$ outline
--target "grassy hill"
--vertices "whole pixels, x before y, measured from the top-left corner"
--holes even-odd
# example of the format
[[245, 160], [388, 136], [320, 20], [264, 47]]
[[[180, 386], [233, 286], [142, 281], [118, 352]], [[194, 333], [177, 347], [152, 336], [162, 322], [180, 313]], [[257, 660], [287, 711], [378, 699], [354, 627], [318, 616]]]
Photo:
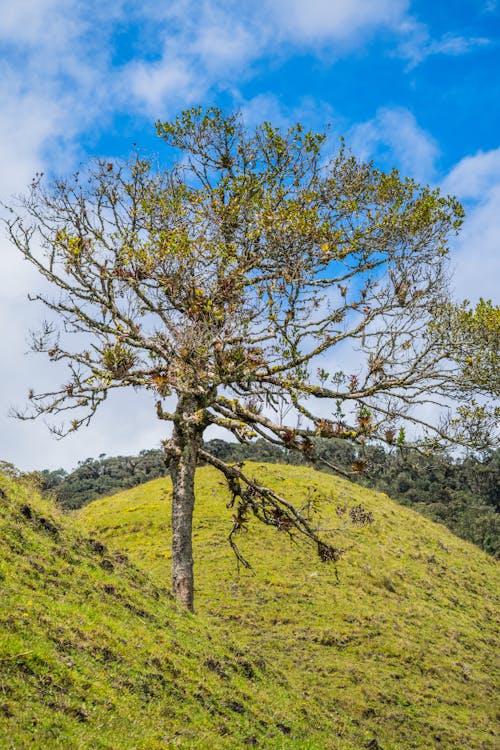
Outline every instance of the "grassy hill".
[[[298, 501], [314, 501], [319, 525], [333, 534], [346, 553], [336, 569], [319, 562], [307, 549], [290, 543], [286, 534], [251, 526], [240, 543], [256, 572], [238, 571], [226, 541], [231, 511], [226, 508], [227, 495], [218, 475], [209, 468], [199, 469], [196, 537], [197, 615], [180, 612], [166, 590], [169, 561], [169, 480], [158, 480], [91, 504], [72, 518], [59, 513], [29, 485], [0, 476], [0, 593], [0, 747], [12, 750], [31, 748], [138, 750], [264, 747], [297, 750], [335, 750], [431, 748], [487, 749], [497, 747], [494, 712], [497, 566], [491, 558], [422, 517], [360, 487], [302, 468], [248, 464], [246, 469]], [[361, 503], [373, 516], [373, 523], [361, 527], [351, 524], [349, 510]]]
[[[238, 569], [225, 539], [231, 524], [225, 489], [216, 471], [205, 466], [198, 471], [195, 534], [197, 628], [206, 625], [217, 644], [235, 640], [241, 649], [286, 675], [286, 689], [294, 698], [294, 711], [279, 720], [283, 737], [279, 741], [263, 734], [254, 737], [262, 747], [288, 747], [296, 738], [298, 747], [399, 750], [413, 748], [456, 748], [476, 750], [499, 747], [495, 731], [495, 690], [499, 664], [494, 662], [498, 638], [498, 564], [474, 547], [454, 537], [448, 530], [392, 502], [385, 496], [304, 467], [248, 464], [245, 469], [300, 504], [314, 500], [319, 524], [347, 552], [338, 564], [338, 578], [331, 564], [321, 564], [310, 550], [291, 543], [287, 535], [253, 524], [241, 538], [241, 547], [254, 566], [254, 574]], [[78, 513], [81, 524], [116, 550], [124, 551], [160, 585], [164, 585], [169, 575], [169, 480], [160, 479], [90, 504]], [[349, 510], [360, 504], [373, 515], [373, 523], [362, 527], [351, 524]], [[283, 706], [271, 680], [266, 686], [276, 706]], [[222, 738], [213, 747], [224, 747]]]
[[100, 541], [83, 533], [75, 521], [57, 512], [51, 504], [41, 499], [31, 486], [0, 476], [0, 590], [2, 606], [0, 613], [0, 748], [7, 750], [93, 749], [98, 750], [156, 750], [168, 748], [240, 748], [257, 745], [273, 748], [327, 748], [326, 732], [309, 728], [286, 675], [230, 635], [224, 638], [204, 621], [179, 610], [163, 586], [126, 559], [122, 552], [108, 550]]

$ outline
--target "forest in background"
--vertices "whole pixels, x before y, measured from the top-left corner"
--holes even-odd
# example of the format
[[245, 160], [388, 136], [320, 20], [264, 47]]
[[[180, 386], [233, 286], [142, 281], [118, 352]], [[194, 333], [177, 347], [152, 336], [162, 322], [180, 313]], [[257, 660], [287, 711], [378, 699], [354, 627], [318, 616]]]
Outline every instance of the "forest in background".
[[[368, 470], [362, 474], [353, 474], [352, 480], [363, 486], [380, 490], [399, 502], [446, 526], [459, 537], [472, 542], [494, 557], [500, 558], [500, 450], [493, 451], [481, 459], [470, 456], [454, 460], [444, 453], [425, 456], [403, 449], [390, 452], [381, 448], [365, 448], [363, 459], [367, 462]], [[162, 449], [143, 450], [138, 456], [99, 457], [82, 460], [73, 472], [44, 470], [38, 473], [41, 490], [52, 493], [60, 507], [68, 510], [79, 508], [96, 499], [168, 474]], [[205, 445], [213, 455], [230, 462], [249, 460], [299, 465], [306, 464], [323, 471], [330, 471], [321, 460], [308, 461], [304, 456], [260, 440], [248, 444], [230, 443], [216, 438]], [[341, 440], [318, 439], [315, 450], [316, 456], [349, 472], [359, 456], [357, 448]]]

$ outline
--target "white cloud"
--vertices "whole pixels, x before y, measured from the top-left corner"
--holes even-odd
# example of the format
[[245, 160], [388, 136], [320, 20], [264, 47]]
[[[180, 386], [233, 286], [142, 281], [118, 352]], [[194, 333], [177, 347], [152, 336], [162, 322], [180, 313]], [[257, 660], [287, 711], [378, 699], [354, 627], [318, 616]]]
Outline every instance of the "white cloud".
[[247, 126], [251, 128], [265, 121], [268, 121], [281, 127], [285, 127], [289, 125], [289, 118], [278, 96], [271, 93], [260, 94], [247, 101], [240, 101], [239, 107]]
[[41, 170], [43, 163], [41, 148], [54, 132], [61, 113], [56, 103], [32, 91], [24, 93], [20, 91], [18, 82], [9, 79], [9, 75], [4, 75], [0, 82], [0, 96], [3, 103], [0, 121], [0, 162], [2, 166], [0, 173], [0, 195], [5, 198], [11, 193], [24, 189], [37, 170]]
[[413, 18], [409, 17], [400, 26], [401, 38], [397, 51], [398, 55], [404, 59], [408, 60], [408, 69], [412, 69], [429, 57], [439, 55], [459, 56], [470, 53], [491, 43], [490, 39], [483, 37], [469, 37], [449, 31], [444, 34], [438, 39], [433, 39], [430, 35], [428, 28], [425, 24], [419, 22]]
[[491, 43], [489, 39], [482, 37], [466, 37], [447, 32], [441, 39], [431, 42], [424, 51], [426, 56], [436, 54], [446, 54], [454, 56], [466, 54], [479, 47], [487, 46]]
[[190, 52], [200, 58], [206, 70], [225, 74], [229, 72], [227, 66], [234, 65], [239, 66], [256, 57], [262, 49], [262, 43], [266, 35], [265, 27], [261, 23], [258, 16], [246, 19], [242, 23], [240, 11], [235, 16], [225, 13], [216, 5], [207, 5], [202, 19], [197, 19], [192, 29], [192, 41], [190, 45]]
[[[455, 195], [464, 203], [466, 210], [466, 219], [459, 235], [452, 243], [453, 290], [457, 299], [469, 299], [475, 303], [481, 296], [498, 300], [500, 289], [500, 148], [463, 158], [441, 182], [442, 193]], [[436, 161], [439, 155], [438, 146], [429, 134], [420, 128], [413, 115], [408, 111], [400, 108], [390, 109], [385, 108], [378, 111], [372, 120], [355, 126], [351, 131], [348, 142], [359, 157], [366, 159], [374, 158], [385, 166], [397, 165], [403, 173], [416, 178], [420, 181], [434, 183], [436, 178]]]
[[27, 294], [40, 292], [45, 286], [42, 278], [8, 243], [1, 241], [0, 246], [0, 312], [2, 347], [2, 364], [0, 374], [0, 459], [10, 461], [23, 470], [63, 467], [67, 469], [73, 467], [83, 458], [105, 452], [112, 455], [137, 453], [144, 448], [159, 447], [161, 440], [166, 437], [166, 423], [157, 421], [153, 395], [128, 391], [111, 393], [88, 427], [62, 440], [56, 440], [42, 420], [23, 422], [8, 416], [13, 406], [22, 409], [28, 404], [27, 393], [32, 388], [38, 391], [59, 386], [68, 380], [68, 374], [64, 365], [50, 362], [46, 355], [30, 353], [29, 331], [39, 329], [47, 310], [41, 304], [28, 302]]
[[56, 173], [62, 162], [68, 164], [68, 151], [72, 152], [69, 161], [74, 161], [77, 136], [90, 125], [109, 116], [116, 104], [113, 100], [116, 84], [109, 67], [110, 52], [106, 42], [120, 9], [120, 0], [110, 0], [103, 12], [100, 4], [92, 2], [85, 4], [77, 0], [20, 0], [15, 3], [0, 0], [0, 43], [3, 53], [0, 65], [0, 94], [2, 98], [2, 111], [0, 117], [0, 147], [2, 162], [0, 194], [5, 183], [13, 191], [24, 185], [38, 167], [51, 163]]
[[276, 25], [276, 31], [296, 41], [303, 43], [312, 43], [329, 41], [340, 42], [351, 41], [370, 30], [383, 27], [397, 29], [403, 21], [409, 3], [405, 0], [335, 0], [269, 0], [268, 5], [270, 13]]
[[460, 299], [467, 298], [474, 302], [480, 297], [491, 298], [498, 303], [500, 290], [500, 148], [485, 152], [481, 151], [472, 156], [465, 157], [452, 170], [442, 183], [443, 192], [454, 194], [466, 204], [466, 219], [462, 230], [455, 244], [455, 252], [453, 258], [455, 269], [454, 283], [456, 296]]
[[[160, 57], [153, 60], [137, 58], [124, 68], [121, 80], [123, 99], [127, 97], [127, 88], [131, 91], [137, 108], [148, 116], [159, 117], [203, 99], [211, 87], [230, 86], [248, 74], [249, 67], [262, 50], [268, 35], [268, 29], [262, 25], [260, 14], [226, 2], [219, 3], [209, 2], [200, 3], [187, 0], [170, 6], [168, 15], [157, 22], [156, 38], [161, 40]], [[142, 11], [147, 19], [154, 11], [148, 6]]]
[[435, 163], [439, 153], [438, 146], [432, 137], [419, 126], [413, 114], [405, 108], [380, 108], [373, 119], [353, 127], [347, 141], [359, 157], [365, 159], [376, 158], [380, 161], [387, 162], [387, 166], [397, 165], [404, 174], [426, 182], [433, 178], [435, 169]]
[[[106, 25], [110, 19], [115, 19], [120, 6], [112, 0], [103, 12], [97, 3], [84, 4], [75, 0], [20, 0], [16, 3], [0, 1], [0, 43], [3, 53], [0, 65], [0, 95], [2, 102], [0, 118], [0, 201], [11, 205], [15, 193], [24, 192], [35, 172], [52, 170], [55, 174], [73, 168], [79, 152], [78, 137], [84, 129], [107, 117], [112, 107], [113, 78], [108, 77], [108, 51], [103, 41], [110, 30]], [[2, 360], [0, 390], [0, 457], [27, 468], [73, 464], [101, 439], [97, 433], [81, 436], [71, 444], [52, 442], [43, 423], [20, 423], [7, 418], [12, 403], [22, 405], [29, 388], [35, 385], [54, 383], [54, 368], [42, 357], [26, 357], [28, 331], [39, 326], [43, 310], [27, 302], [27, 294], [41, 288], [42, 280], [5, 239], [3, 225], [0, 230], [0, 334], [2, 338]]]
[[[201, 98], [212, 88], [237, 86], [242, 77], [248, 77], [253, 65], [265, 54], [278, 60], [292, 44], [323, 53], [327, 44], [329, 54], [339, 54], [362, 43], [368, 34], [380, 29], [389, 29], [398, 34], [405, 22], [408, 0], [266, 0], [261, 4], [235, 2], [231, 0], [208, 0], [202, 3], [186, 0], [169, 6], [168, 14], [159, 17], [155, 34], [162, 40], [163, 48], [159, 59], [134, 60], [124, 71], [123, 87], [129, 85], [137, 107], [149, 115], [158, 116]], [[147, 4], [142, 12], [146, 19], [156, 12]]]
[[178, 108], [180, 101], [183, 107], [193, 103], [203, 96], [206, 88], [203, 82], [194, 73], [190, 65], [186, 62], [173, 56], [166, 55], [159, 61], [152, 64], [141, 62], [131, 64], [124, 73], [123, 83], [125, 88], [129, 85], [133, 95], [139, 100], [144, 111], [154, 118], [171, 112]]
[[[74, 13], [75, 3], [70, 0], [64, 3], [59, 0], [18, 0], [14, 3], [9, 0], [0, 0], [0, 12], [2, 20], [0, 27], [0, 39], [11, 43], [19, 43], [31, 45], [38, 47], [52, 39], [53, 43], [57, 45], [58, 41], [68, 36], [68, 24], [72, 24], [72, 20]], [[66, 13], [62, 12], [65, 6]]]
[[409, 61], [409, 69], [431, 55], [462, 55], [488, 43], [489, 39], [461, 36], [450, 31], [437, 40], [432, 39], [427, 26], [409, 14], [409, 0], [282, 0], [264, 0], [262, 4], [230, 0], [184, 0], [159, 7], [149, 2], [133, 11], [151, 29], [146, 36], [151, 42], [154, 34], [154, 54], [161, 53], [152, 59], [150, 46], [146, 43], [144, 57], [135, 59], [123, 70], [121, 99], [126, 100], [127, 92], [131, 93], [136, 107], [142, 114], [155, 117], [164, 115], [203, 98], [212, 89], [237, 87], [242, 77], [247, 77], [265, 54], [277, 60], [286, 55], [292, 46], [321, 56], [338, 57], [365, 44], [368, 37], [381, 32], [390, 33], [398, 55]]
[[443, 182], [442, 187], [444, 192], [456, 195], [462, 200], [472, 199], [481, 200], [488, 197], [490, 191], [500, 184], [500, 148], [486, 152], [480, 151], [473, 156], [468, 156], [462, 159], [453, 169]]
[[488, 192], [480, 203], [469, 209], [463, 229], [455, 245], [456, 249], [453, 256], [454, 274], [454, 286], [455, 294], [458, 299], [466, 298], [475, 302], [481, 297], [493, 300], [498, 305], [500, 301], [500, 179], [498, 184]]

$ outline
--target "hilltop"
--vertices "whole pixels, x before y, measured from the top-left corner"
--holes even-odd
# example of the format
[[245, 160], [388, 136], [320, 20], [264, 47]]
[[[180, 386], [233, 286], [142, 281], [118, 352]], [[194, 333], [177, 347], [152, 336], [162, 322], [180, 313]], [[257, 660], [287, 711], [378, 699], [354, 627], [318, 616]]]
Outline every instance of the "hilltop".
[[[208, 466], [198, 469], [195, 533], [196, 619], [208, 624], [216, 639], [235, 639], [239, 645], [284, 673], [313, 738], [322, 733], [316, 748], [455, 748], [481, 750], [496, 748], [494, 702], [497, 673], [492, 658], [499, 640], [497, 624], [498, 564], [472, 545], [455, 537], [446, 529], [397, 504], [381, 494], [304, 467], [246, 464], [246, 470], [299, 504], [309, 503], [317, 515], [319, 525], [346, 551], [336, 570], [331, 564], [321, 564], [308, 548], [291, 543], [287, 535], [251, 523], [241, 538], [241, 548], [254, 567], [254, 573], [238, 569], [226, 539], [231, 524], [226, 491], [219, 475]], [[86, 528], [116, 550], [124, 551], [158, 582], [166, 583], [169, 573], [169, 479], [159, 479], [88, 505], [77, 514]], [[358, 507], [374, 521], [362, 526], [351, 523]], [[289, 721], [291, 736], [298, 726]]]
[[[317, 469], [331, 473], [328, 464], [333, 464], [350, 474], [353, 482], [387, 493], [390, 497], [440, 523], [444, 523], [454, 534], [474, 543], [495, 557], [500, 558], [500, 450], [491, 451], [482, 457], [467, 456], [457, 457], [439, 453], [424, 455], [402, 449], [388, 451], [379, 446], [365, 446], [361, 454], [357, 447], [344, 440], [319, 438], [314, 441], [317, 459], [312, 463], [297, 451], [285, 449], [261, 439], [245, 444], [227, 442], [220, 439], [214, 439], [206, 443], [206, 450], [217, 457], [229, 462], [249, 461], [313, 466]], [[80, 462], [75, 470], [68, 473], [61, 469], [54, 471], [43, 470], [38, 473], [41, 488], [51, 492], [63, 509], [76, 509], [97, 498], [110, 495], [168, 474], [163, 449], [143, 450], [138, 456], [124, 456], [88, 458]], [[360, 459], [366, 463], [366, 471], [359, 474], [352, 472], [352, 465]]]

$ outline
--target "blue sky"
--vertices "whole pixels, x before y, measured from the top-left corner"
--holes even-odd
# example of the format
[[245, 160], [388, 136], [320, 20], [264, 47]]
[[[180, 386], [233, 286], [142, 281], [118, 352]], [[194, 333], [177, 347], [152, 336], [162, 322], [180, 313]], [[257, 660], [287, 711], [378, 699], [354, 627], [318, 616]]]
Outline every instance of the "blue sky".
[[[171, 117], [185, 107], [200, 103], [241, 110], [250, 124], [265, 119], [284, 125], [298, 120], [319, 131], [329, 124], [334, 135], [344, 135], [355, 153], [457, 194], [467, 208], [467, 222], [453, 249], [456, 297], [476, 299], [481, 295], [498, 300], [500, 219], [500, 5], [493, 0], [456, 0], [452, 3], [423, 0], [205, 0], [146, 0], [142, 2], [73, 0], [0, 0], [0, 198], [8, 203], [12, 195], [23, 190], [36, 170], [56, 174], [70, 171], [93, 155], [125, 156], [134, 143], [161, 154], [162, 145], [155, 135], [153, 121]], [[123, 394], [108, 406], [89, 429], [61, 442], [54, 442], [42, 424], [19, 424], [6, 417], [10, 405], [22, 403], [29, 388], [40, 381], [48, 383], [56, 375], [46, 362], [25, 355], [28, 328], [35, 327], [43, 311], [26, 303], [26, 293], [40, 285], [37, 277], [1, 237], [0, 318], [4, 356], [0, 372], [0, 457], [24, 468], [70, 466], [88, 455], [130, 453], [158, 445], [163, 436], [147, 397]], [[117, 413], [127, 415], [117, 427]]]

